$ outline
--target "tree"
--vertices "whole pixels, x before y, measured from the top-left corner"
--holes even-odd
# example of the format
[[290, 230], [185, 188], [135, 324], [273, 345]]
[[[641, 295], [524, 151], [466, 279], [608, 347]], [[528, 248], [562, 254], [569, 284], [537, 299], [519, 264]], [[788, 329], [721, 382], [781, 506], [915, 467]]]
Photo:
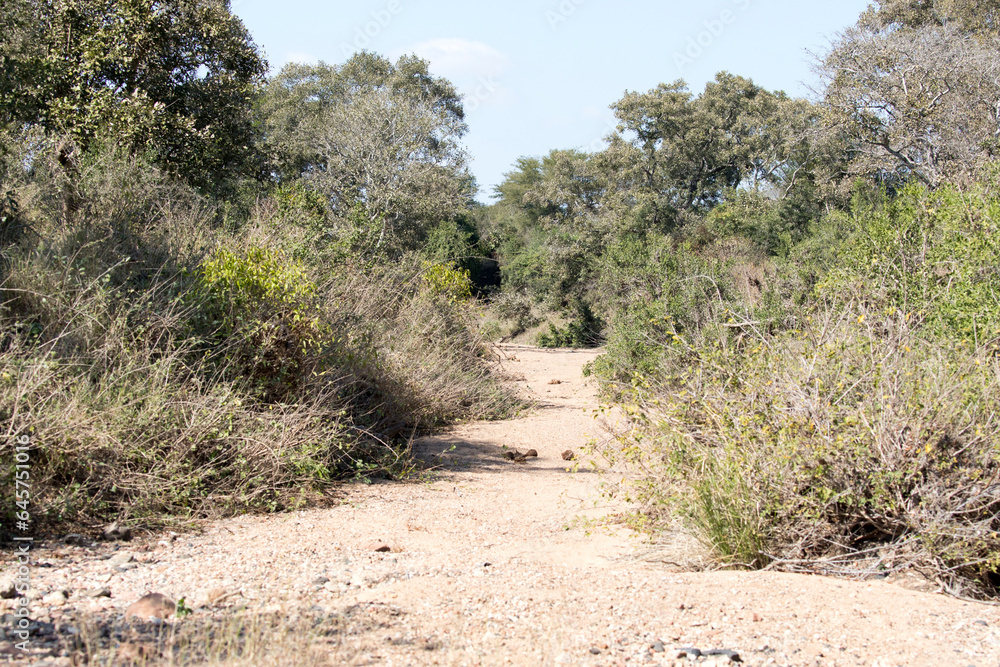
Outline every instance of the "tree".
[[604, 190], [604, 175], [594, 162], [592, 155], [574, 150], [552, 150], [540, 163], [539, 178], [524, 194], [522, 202], [529, 210], [538, 212], [541, 221], [546, 224], [577, 228], [588, 225], [588, 219], [592, 218], [599, 212]]
[[805, 139], [800, 130], [808, 124], [806, 109], [780, 93], [768, 92], [748, 79], [722, 72], [695, 98], [682, 80], [660, 86], [645, 93], [630, 92], [612, 106], [620, 123], [610, 138], [610, 146], [599, 161], [616, 182], [609, 186], [608, 205], [627, 214], [644, 228], [668, 230], [689, 214], [705, 212], [718, 202], [726, 190], [745, 183], [757, 187], [788, 177], [795, 148]]
[[467, 129], [459, 95], [447, 80], [430, 76], [426, 60], [405, 56], [393, 64], [380, 56], [361, 52], [341, 66], [293, 64], [285, 67], [268, 85], [262, 109], [267, 145], [276, 158], [273, 170], [280, 181], [299, 179], [326, 197], [340, 236], [353, 235], [371, 250], [395, 253], [418, 246], [432, 227], [466, 209], [475, 187], [467, 168], [467, 157], [459, 142]]
[[69, 137], [84, 151], [98, 141], [123, 145], [136, 152], [148, 152], [157, 164], [198, 186], [211, 189], [228, 180], [251, 174], [259, 164], [251, 106], [268, 67], [239, 19], [230, 12], [228, 0], [14, 0], [0, 12], [0, 26], [5, 38], [1, 53], [3, 69], [0, 112], [8, 122], [40, 125], [50, 132]]
[[516, 160], [514, 169], [504, 174], [504, 180], [494, 188], [494, 198], [505, 205], [525, 210], [536, 222], [542, 213], [526, 200], [526, 194], [543, 181], [542, 164], [539, 158], [522, 156]]
[[1000, 28], [1000, 0], [877, 0], [860, 17], [858, 26], [879, 31], [896, 28], [942, 27], [950, 26], [962, 33], [996, 37]]
[[874, 175], [884, 179], [888, 175], [904, 180], [913, 177], [934, 188], [945, 180], [966, 179], [975, 173], [997, 153], [997, 138], [1000, 127], [1000, 44], [994, 37], [966, 34], [946, 21], [944, 25], [933, 24], [917, 26], [887, 24], [886, 28], [855, 26], [844, 32], [819, 67], [826, 87], [824, 101], [831, 131], [844, 133], [855, 156], [850, 166], [851, 173]]

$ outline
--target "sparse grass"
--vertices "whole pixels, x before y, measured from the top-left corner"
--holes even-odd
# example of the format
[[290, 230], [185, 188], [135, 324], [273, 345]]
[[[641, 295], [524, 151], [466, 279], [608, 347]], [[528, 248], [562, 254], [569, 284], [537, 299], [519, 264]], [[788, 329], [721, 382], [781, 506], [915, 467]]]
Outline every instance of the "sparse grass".
[[197, 612], [183, 619], [157, 624], [146, 622], [97, 621], [89, 617], [78, 617], [74, 622], [79, 632], [63, 639], [63, 650], [77, 660], [95, 666], [130, 665], [146, 667], [228, 666], [233, 667], [267, 665], [295, 667], [337, 665], [350, 658], [340, 644], [349, 622], [340, 616], [294, 613], [289, 614], [240, 612], [206, 615]]

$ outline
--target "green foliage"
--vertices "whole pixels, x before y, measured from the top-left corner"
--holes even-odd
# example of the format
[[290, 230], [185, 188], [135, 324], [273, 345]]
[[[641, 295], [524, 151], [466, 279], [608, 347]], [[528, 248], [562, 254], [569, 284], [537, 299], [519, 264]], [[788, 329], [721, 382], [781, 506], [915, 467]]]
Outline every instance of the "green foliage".
[[73, 0], [69, 2], [13, 2], [0, 16], [16, 18], [0, 23], [15, 39], [3, 42], [4, 82], [0, 97], [0, 116], [17, 124], [39, 124], [50, 132], [68, 135], [86, 151], [95, 139], [124, 146], [135, 153], [149, 152], [158, 165], [199, 187], [211, 190], [242, 177], [261, 175], [251, 106], [267, 66], [239, 19], [232, 14], [225, 0], [178, 0], [164, 3], [142, 0], [127, 3], [108, 0]]
[[207, 334], [228, 372], [247, 377], [255, 384], [260, 395], [267, 401], [281, 400], [300, 387], [306, 373], [315, 370], [315, 353], [328, 343], [329, 335], [321, 323], [314, 302], [317, 290], [302, 266], [267, 248], [251, 247], [240, 254], [222, 247], [201, 263], [197, 273], [197, 283], [188, 296], [197, 309], [195, 327]]
[[557, 328], [554, 324], [549, 323], [549, 331], [539, 334], [538, 341], [539, 346], [551, 348], [560, 347], [593, 347], [599, 345], [603, 340], [602, 332], [604, 325], [603, 321], [595, 315], [589, 306], [581, 301], [577, 301], [574, 305], [573, 309], [575, 316], [565, 327]]
[[451, 262], [472, 276], [479, 273], [481, 266], [481, 258], [483, 254], [479, 246], [479, 241], [475, 227], [471, 224], [466, 216], [461, 216], [455, 219], [445, 220], [430, 229], [423, 251], [426, 256], [432, 260], [440, 262]]
[[303, 227], [314, 232], [321, 233], [329, 227], [329, 212], [327, 200], [321, 193], [309, 188], [300, 180], [296, 180], [289, 183], [280, 185], [274, 195], [279, 215], [283, 221]]
[[846, 290], [874, 305], [897, 309], [924, 323], [929, 333], [946, 339], [996, 344], [1000, 339], [1000, 275], [995, 268], [1000, 246], [1000, 200], [992, 183], [963, 191], [950, 186], [933, 191], [914, 185], [907, 188], [896, 199], [873, 205], [858, 205], [854, 223], [858, 229], [844, 255], [845, 267], [834, 272], [821, 288], [821, 293], [832, 295]]
[[723, 237], [741, 236], [753, 242], [772, 256], [787, 257], [794, 246], [804, 240], [808, 234], [810, 225], [820, 217], [820, 203], [815, 185], [808, 179], [803, 179], [783, 199], [775, 200], [760, 192], [749, 190], [728, 191], [723, 200], [706, 215], [705, 222], [707, 228], [713, 233]]
[[660, 351], [670, 346], [677, 335], [683, 335], [698, 343], [728, 345], [755, 327], [765, 330], [783, 325], [786, 305], [779, 292], [783, 283], [771, 262], [752, 244], [740, 238], [716, 239], [697, 246], [690, 243], [675, 246], [669, 237], [654, 235], [643, 237], [633, 235], [622, 238], [610, 247], [604, 258], [601, 289], [605, 299], [619, 304], [607, 334], [607, 353], [596, 362], [595, 369], [610, 382], [627, 384], [636, 372], [643, 376], [656, 375], [664, 358]]
[[499, 318], [509, 324], [508, 337], [514, 337], [537, 325], [540, 321], [533, 311], [531, 298], [525, 292], [506, 289], [493, 297], [490, 302], [491, 311]]
[[193, 613], [193, 610], [187, 606], [185, 598], [182, 597], [177, 600], [175, 611], [177, 617], [182, 618], [186, 617]]
[[316, 288], [309, 279], [303, 266], [291, 262], [276, 251], [259, 247], [251, 247], [239, 254], [223, 247], [201, 263], [199, 271], [199, 285], [208, 299], [210, 305], [219, 315], [227, 336], [240, 325], [244, 312], [287, 315], [295, 322], [305, 319], [304, 304], [316, 294]]
[[453, 303], [467, 301], [472, 298], [472, 283], [467, 270], [462, 269], [455, 263], [436, 263], [426, 267], [422, 277], [425, 288], [429, 293]]
[[913, 179], [932, 187], [975, 180], [998, 154], [994, 101], [1000, 93], [1000, 83], [996, 76], [998, 43], [995, 1], [941, 0], [914, 3], [890, 0], [864, 13], [858, 23], [839, 34], [816, 70], [824, 82], [823, 133], [842, 146], [845, 173], [861, 175], [874, 182], [903, 183]]
[[375, 53], [363, 52], [354, 55], [340, 66], [289, 63], [269, 82], [261, 103], [261, 119], [265, 126], [270, 147], [269, 152], [279, 173], [285, 178], [296, 178], [312, 172], [327, 160], [317, 142], [328, 131], [337, 130], [330, 127], [331, 114], [353, 102], [355, 98], [381, 91], [390, 93], [398, 101], [422, 101], [443, 129], [451, 128], [460, 135], [465, 131], [461, 97], [447, 79], [431, 77], [427, 61], [411, 56], [404, 56], [394, 63]]
[[620, 127], [610, 138], [611, 144], [600, 159], [613, 170], [620, 188], [606, 196], [606, 203], [623, 211], [638, 210], [648, 230], [668, 231], [680, 223], [688, 212], [706, 211], [719, 201], [726, 190], [747, 181], [755, 185], [780, 184], [801, 158], [805, 145], [802, 130], [811, 124], [812, 113], [805, 102], [789, 100], [782, 92], [772, 93], [739, 76], [721, 71], [699, 96], [692, 95], [683, 81], [660, 85], [644, 94], [629, 92], [613, 105]]
[[[752, 81], [723, 72], [698, 95], [691, 94], [684, 83], [663, 84], [645, 93], [628, 93], [613, 106], [619, 123], [605, 150], [594, 154], [556, 150], [541, 158], [521, 158], [496, 189], [497, 203], [480, 219], [481, 236], [490, 240], [501, 264], [504, 289], [526, 292], [558, 313], [580, 299], [601, 304], [600, 316], [612, 322], [633, 304], [659, 298], [655, 280], [670, 280], [654, 261], [653, 267], [624, 267], [633, 261], [624, 247], [644, 258], [647, 241], [661, 257], [663, 246], [691, 243], [694, 257], [704, 255], [712, 265], [711, 252], [702, 253], [701, 247], [731, 245], [739, 235], [771, 256], [787, 257], [822, 210], [815, 174], [818, 152], [808, 139], [819, 115], [811, 104], [757, 87]], [[670, 285], [685, 292], [664, 310], [683, 311], [698, 290], [706, 294], [723, 286], [688, 286], [685, 278]], [[704, 305], [696, 303], [693, 315], [677, 311], [677, 321], [703, 319]], [[597, 290], [613, 298], [598, 301], [589, 296]], [[630, 292], [634, 281], [644, 282], [637, 295]], [[691, 282], [701, 280], [692, 266]], [[744, 276], [761, 283], [760, 276]]]
[[359, 53], [340, 66], [289, 64], [269, 82], [260, 106], [260, 120], [266, 136], [272, 171], [286, 184], [300, 179], [303, 186], [323, 196], [329, 214], [331, 235], [362, 254], [397, 257], [420, 248], [432, 228], [463, 213], [475, 191], [467, 169], [467, 158], [459, 143], [466, 130], [460, 97], [447, 80], [430, 76], [427, 61], [406, 55], [393, 63], [373, 53]]
[[661, 372], [663, 362], [664, 342], [669, 340], [674, 329], [671, 319], [666, 315], [664, 305], [660, 302], [651, 300], [634, 303], [628, 308], [621, 310], [614, 319], [607, 337], [604, 354], [593, 363], [592, 370], [597, 372], [608, 386], [617, 386], [617, 383], [628, 382], [634, 377], [654, 376]]
[[953, 25], [958, 26], [962, 32], [985, 36], [996, 36], [1000, 22], [1000, 4], [995, 0], [931, 0], [923, 2], [912, 2], [908, 0], [877, 0], [862, 15], [859, 21], [861, 25], [876, 28], [890, 28]]
[[[4, 252], [0, 282], [0, 421], [8, 434], [30, 433], [39, 443], [32, 476], [40, 523], [89, 525], [112, 518], [153, 525], [186, 517], [287, 509], [319, 500], [336, 480], [405, 473], [411, 466], [405, 442], [417, 431], [458, 420], [509, 416], [521, 402], [497, 382], [470, 303], [479, 242], [471, 225], [473, 184], [459, 140], [465, 131], [461, 99], [447, 80], [431, 77], [425, 61], [407, 56], [393, 63], [373, 54], [359, 54], [340, 67], [288, 67], [258, 99], [266, 65], [226, 0], [13, 2], [0, 5], [0, 239]], [[425, 273], [417, 263], [428, 256], [442, 261]], [[274, 176], [273, 189], [254, 182]]]
[[[0, 354], [0, 376], [5, 384], [0, 417], [11, 433], [29, 434], [35, 446], [32, 455], [36, 521], [44, 526], [115, 519], [154, 525], [181, 518], [251, 510], [272, 510], [291, 506], [300, 498], [315, 498], [334, 470], [344, 467], [344, 459], [362, 454], [351, 446], [334, 411], [316, 403], [262, 408], [244, 389], [243, 381], [229, 381], [198, 363], [194, 342], [179, 337], [187, 313], [165, 283], [143, 293], [69, 272], [69, 282], [56, 291], [33, 275], [33, 264], [51, 261], [44, 254], [29, 258], [17, 255], [4, 289], [17, 294], [16, 285], [33, 284], [40, 298], [34, 313], [22, 311], [20, 321], [36, 321], [32, 329], [18, 326], [13, 309], [2, 312], [5, 345]], [[50, 300], [61, 316], [37, 317]]]
[[20, 207], [16, 196], [16, 192], [12, 189], [0, 191], [0, 245], [4, 245], [18, 237], [22, 227], [20, 211]]
[[[45, 242], [5, 247], [4, 279], [1, 285], [0, 422], [11, 435], [30, 433], [39, 447], [32, 455], [37, 518], [43, 526], [88, 525], [114, 519], [154, 526], [183, 519], [252, 511], [278, 511], [320, 501], [337, 480], [401, 474], [410, 468], [405, 441], [414, 432], [456, 420], [510, 415], [521, 403], [495, 381], [466, 302], [454, 303], [424, 289], [416, 266], [399, 266], [399, 274], [331, 270], [321, 286], [310, 277], [318, 269], [293, 260], [251, 230], [240, 240], [222, 230], [211, 234], [203, 199], [128, 159], [95, 163], [83, 185], [87, 203], [76, 225], [68, 228], [46, 204], [48, 184], [41, 178], [18, 195]], [[269, 234], [281, 226], [259, 219]], [[122, 247], [135, 257], [123, 262]]]

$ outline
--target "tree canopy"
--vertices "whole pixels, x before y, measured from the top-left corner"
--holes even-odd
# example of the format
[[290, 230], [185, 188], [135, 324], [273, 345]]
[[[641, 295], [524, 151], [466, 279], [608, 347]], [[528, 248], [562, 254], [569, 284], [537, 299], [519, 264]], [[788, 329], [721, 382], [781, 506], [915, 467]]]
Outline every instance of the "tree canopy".
[[228, 0], [12, 0], [2, 11], [5, 36], [3, 51], [3, 89], [0, 93], [0, 110], [8, 122], [38, 124], [50, 131], [71, 137], [84, 148], [97, 140], [124, 145], [135, 151], [148, 151], [157, 163], [198, 186], [209, 187], [227, 179], [253, 173], [258, 163], [251, 105], [268, 67], [240, 20], [230, 12]]
[[360, 225], [370, 247], [396, 252], [419, 243], [431, 227], [463, 210], [475, 192], [467, 166], [467, 156], [459, 142], [466, 130], [460, 96], [447, 80], [430, 76], [427, 62], [408, 55], [394, 63], [371, 53], [360, 53], [340, 66], [295, 64], [287, 66], [269, 82], [261, 108], [268, 150], [274, 157], [274, 175], [281, 181], [299, 179], [325, 197], [343, 233], [357, 234]]
[[996, 0], [877, 0], [860, 16], [859, 25], [863, 27], [878, 30], [901, 28], [940, 27], [949, 26], [963, 33], [993, 36], [997, 36], [1000, 25], [1000, 1]]
[[704, 212], [720, 201], [725, 190], [743, 184], [756, 188], [779, 183], [794, 172], [793, 165], [810, 123], [809, 106], [802, 101], [791, 101], [784, 93], [767, 91], [746, 78], [721, 71], [699, 96], [692, 95], [683, 81], [660, 85], [645, 93], [629, 92], [612, 106], [619, 120], [618, 131], [610, 136], [610, 145], [602, 158], [606, 168], [614, 172], [616, 181], [609, 194], [609, 203], [619, 208], [642, 211], [646, 226], [668, 230], [689, 212]]
[[845, 30], [818, 68], [824, 80], [828, 129], [845, 134], [855, 155], [849, 170], [853, 173], [907, 180], [912, 177], [934, 188], [946, 179], [968, 179], [997, 154], [997, 131], [1000, 126], [1000, 42], [993, 34], [993, 3], [912, 3], [884, 2], [864, 15], [857, 26]]

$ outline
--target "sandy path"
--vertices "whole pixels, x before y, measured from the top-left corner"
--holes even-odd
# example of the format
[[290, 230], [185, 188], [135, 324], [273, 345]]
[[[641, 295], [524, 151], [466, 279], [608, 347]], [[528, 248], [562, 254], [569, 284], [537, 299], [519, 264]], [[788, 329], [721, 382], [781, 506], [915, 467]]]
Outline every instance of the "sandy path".
[[[112, 568], [113, 545], [49, 548], [34, 579], [40, 595], [67, 589], [70, 599], [40, 604], [40, 617], [57, 623], [75, 612], [115, 615], [148, 590], [185, 598], [197, 608], [193, 617], [266, 609], [295, 616], [298, 612], [326, 615], [341, 627], [324, 650], [328, 664], [443, 665], [568, 665], [675, 664], [679, 647], [734, 650], [749, 665], [1000, 665], [1000, 610], [917, 591], [884, 582], [859, 582], [774, 573], [682, 573], [640, 557], [649, 547], [625, 531], [600, 525], [596, 519], [617, 510], [600, 497], [595, 473], [569, 471], [559, 454], [600, 436], [594, 387], [583, 381], [580, 368], [597, 354], [510, 347], [507, 368], [541, 405], [529, 415], [514, 421], [466, 425], [416, 443], [415, 452], [432, 466], [420, 482], [350, 486], [340, 506], [273, 516], [238, 518], [211, 523], [202, 533], [165, 541], [161, 536], [119, 547], [134, 556], [134, 564]], [[540, 456], [521, 465], [502, 459], [503, 448], [536, 449]], [[113, 597], [92, 600], [78, 592], [107, 585]], [[384, 541], [393, 551], [374, 553], [371, 542]]]

